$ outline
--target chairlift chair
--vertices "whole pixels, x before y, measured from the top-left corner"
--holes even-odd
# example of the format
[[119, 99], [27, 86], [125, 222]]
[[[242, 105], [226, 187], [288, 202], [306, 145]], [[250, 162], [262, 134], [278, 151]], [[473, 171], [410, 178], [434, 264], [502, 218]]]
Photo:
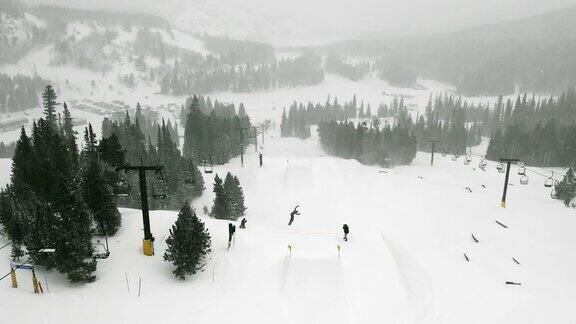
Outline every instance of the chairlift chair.
[[555, 183], [553, 176], [554, 174], [552, 171], [552, 175], [549, 178], [545, 180], [544, 186], [548, 188], [553, 187]]
[[558, 199], [559, 197], [557, 193], [557, 192], [556, 188], [553, 188], [550, 193], [551, 198], [554, 199]]
[[529, 178], [528, 176], [524, 174], [520, 179], [520, 183], [523, 185], [527, 185], [529, 182]]
[[483, 157], [479, 164], [479, 168], [484, 171], [485, 171], [487, 166], [487, 162]]
[[188, 168], [185, 167], [184, 172], [183, 170], [184, 178], [184, 183], [189, 185], [195, 183], [196, 180], [195, 177], [194, 167], [191, 161]]
[[526, 168], [524, 166], [520, 166], [520, 168], [518, 170], [518, 175], [525, 176], [526, 174]]
[[184, 170], [184, 183], [187, 184], [192, 184], [195, 182], [194, 175], [193, 171], [191, 170]]
[[126, 176], [126, 174], [123, 170], [118, 172], [118, 177], [117, 184], [115, 190], [117, 192], [115, 192], [118, 197], [125, 197], [130, 196], [131, 192], [131, 186], [130, 182]]
[[500, 161], [497, 165], [497, 169], [499, 173], [504, 173], [505, 171], [504, 164], [501, 162]]
[[100, 250], [97, 248], [95, 248], [93, 253], [92, 254], [92, 258], [95, 259], [106, 259], [109, 257], [110, 253], [110, 252], [108, 248], [108, 244], [107, 237], [106, 238], [106, 246], [99, 240], [97, 240], [96, 244], [93, 244], [94, 247], [96, 247], [100, 245], [104, 248], [104, 250]]
[[167, 185], [165, 179], [164, 179], [162, 171], [161, 170], [156, 172], [155, 172], [152, 185], [152, 194], [153, 198], [165, 199], [167, 196]]
[[212, 160], [210, 155], [209, 158], [206, 162], [205, 160], [203, 167], [204, 165], [204, 172], [207, 174], [209, 174], [213, 173], [213, 165]]

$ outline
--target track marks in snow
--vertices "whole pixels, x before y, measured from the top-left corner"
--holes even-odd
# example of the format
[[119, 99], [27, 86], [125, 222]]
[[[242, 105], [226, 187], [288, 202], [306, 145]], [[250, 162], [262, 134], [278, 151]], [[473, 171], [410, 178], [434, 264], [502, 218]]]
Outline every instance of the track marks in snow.
[[412, 311], [413, 318], [413, 322], [418, 323], [425, 323], [430, 320], [430, 316], [434, 306], [434, 296], [430, 281], [426, 272], [413, 255], [397, 243], [387, 239], [381, 232], [381, 236], [384, 248], [388, 250], [392, 258], [399, 275], [402, 285], [405, 290], [407, 300]]

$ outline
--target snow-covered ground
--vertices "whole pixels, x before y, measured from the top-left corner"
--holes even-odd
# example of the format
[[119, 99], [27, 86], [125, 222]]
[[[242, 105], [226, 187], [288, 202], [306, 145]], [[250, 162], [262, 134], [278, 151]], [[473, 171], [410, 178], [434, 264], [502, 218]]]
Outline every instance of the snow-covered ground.
[[[109, 239], [111, 257], [99, 262], [96, 283], [72, 287], [60, 274], [38, 270], [37, 274], [50, 292], [40, 296], [33, 294], [29, 274], [19, 270], [20, 288], [12, 289], [8, 278], [0, 282], [0, 311], [2, 322], [83, 323], [176, 322], [197, 323], [571, 323], [574, 319], [576, 264], [571, 256], [576, 243], [574, 211], [551, 199], [542, 179], [532, 177], [530, 186], [520, 186], [514, 167], [508, 194], [508, 209], [499, 207], [503, 177], [490, 161], [486, 172], [477, 168], [479, 158], [475, 157], [470, 166], [437, 154], [434, 167], [429, 166], [429, 154], [419, 153], [412, 165], [388, 170], [323, 155], [316, 140], [279, 139], [277, 132], [269, 132], [265, 138], [264, 167], [258, 168], [256, 154], [249, 148], [245, 167], [241, 169], [239, 159], [215, 168], [214, 174], [224, 175], [228, 171], [238, 175], [244, 188], [247, 206], [247, 229], [239, 229], [234, 248], [226, 252], [227, 222], [201, 216], [210, 230], [213, 246], [205, 271], [184, 281], [177, 280], [171, 275], [172, 266], [162, 259], [169, 228], [175, 220], [177, 212], [157, 211], [151, 213], [152, 231], [156, 238], [156, 256], [148, 257], [141, 255], [142, 224], [139, 210], [122, 209], [123, 225], [119, 234]], [[204, 174], [207, 187], [204, 195], [193, 203], [197, 211], [211, 204], [213, 175]], [[0, 268], [9, 271], [9, 248], [0, 250]], [[289, 212], [298, 204], [301, 212], [291, 227], [287, 226]], [[342, 223], [350, 225], [350, 241], [342, 242]], [[9, 168], [2, 167], [2, 177], [9, 177]], [[521, 282], [521, 286], [506, 285], [505, 281]], [[507, 229], [496, 224], [495, 219], [507, 225]], [[474, 244], [471, 232], [480, 240]], [[468, 255], [470, 262], [465, 261], [463, 253]]]

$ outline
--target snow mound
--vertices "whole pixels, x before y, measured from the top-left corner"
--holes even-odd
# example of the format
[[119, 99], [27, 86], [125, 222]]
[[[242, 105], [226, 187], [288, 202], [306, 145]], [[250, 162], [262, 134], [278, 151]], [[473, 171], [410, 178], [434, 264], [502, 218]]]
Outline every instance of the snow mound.
[[339, 259], [334, 257], [315, 258], [311, 257], [287, 257], [286, 262], [287, 267], [284, 288], [284, 312], [289, 314], [287, 323], [348, 323], [347, 301], [343, 281], [343, 274], [342, 265]]

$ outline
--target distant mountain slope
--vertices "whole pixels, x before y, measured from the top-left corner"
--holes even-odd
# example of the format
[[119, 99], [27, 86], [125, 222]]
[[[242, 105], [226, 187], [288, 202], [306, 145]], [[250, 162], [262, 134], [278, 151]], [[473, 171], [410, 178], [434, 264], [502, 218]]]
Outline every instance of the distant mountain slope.
[[455, 85], [461, 93], [469, 95], [500, 94], [511, 93], [517, 85], [523, 90], [558, 92], [568, 87], [576, 84], [576, 7], [518, 20], [469, 28], [456, 33], [408, 38], [387, 38], [355, 40], [338, 43], [325, 47], [325, 51], [331, 52], [335, 51], [356, 55], [382, 56], [384, 60], [414, 71], [421, 77], [431, 78], [449, 82]]

